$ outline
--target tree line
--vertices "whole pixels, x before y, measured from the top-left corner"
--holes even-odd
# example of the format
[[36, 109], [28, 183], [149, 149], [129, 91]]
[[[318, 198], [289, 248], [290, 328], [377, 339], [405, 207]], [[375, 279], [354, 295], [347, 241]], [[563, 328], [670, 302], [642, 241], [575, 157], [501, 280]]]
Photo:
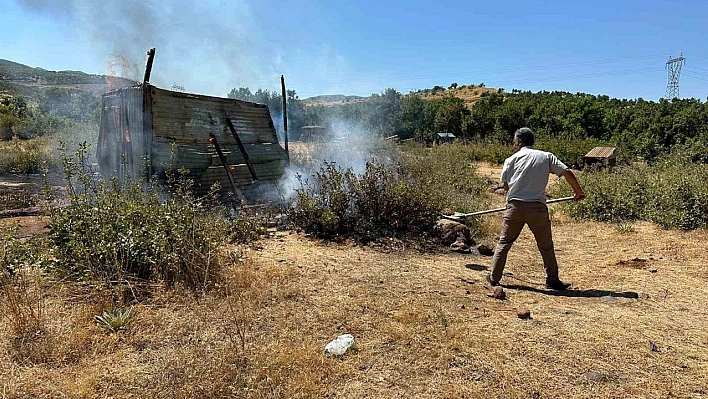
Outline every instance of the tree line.
[[416, 138], [429, 141], [439, 132], [451, 132], [459, 138], [487, 143], [510, 143], [514, 130], [524, 126], [532, 127], [540, 137], [573, 140], [597, 139], [620, 147], [629, 153], [650, 160], [675, 148], [691, 148], [696, 157], [708, 161], [706, 150], [708, 146], [708, 103], [695, 99], [661, 99], [657, 102], [640, 99], [616, 99], [603, 95], [561, 92], [524, 92], [516, 90], [506, 94], [501, 88], [495, 93], [484, 93], [470, 108], [459, 98], [449, 95], [436, 99], [424, 99], [414, 92], [405, 96], [390, 87], [382, 93], [373, 95], [368, 101], [329, 106], [305, 107], [305, 119], [307, 123], [327, 126], [338, 120], [348, 120], [361, 126], [374, 135], [385, 136], [397, 135], [401, 138]]

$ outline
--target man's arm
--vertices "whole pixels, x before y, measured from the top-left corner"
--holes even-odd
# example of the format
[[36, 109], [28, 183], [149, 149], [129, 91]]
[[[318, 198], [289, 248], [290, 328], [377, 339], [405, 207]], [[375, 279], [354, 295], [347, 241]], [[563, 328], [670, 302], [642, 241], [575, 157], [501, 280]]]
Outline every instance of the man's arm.
[[576, 177], [570, 169], [566, 169], [562, 174], [573, 190], [575, 194], [574, 199], [575, 201], [579, 201], [585, 198], [585, 194], [582, 189]]

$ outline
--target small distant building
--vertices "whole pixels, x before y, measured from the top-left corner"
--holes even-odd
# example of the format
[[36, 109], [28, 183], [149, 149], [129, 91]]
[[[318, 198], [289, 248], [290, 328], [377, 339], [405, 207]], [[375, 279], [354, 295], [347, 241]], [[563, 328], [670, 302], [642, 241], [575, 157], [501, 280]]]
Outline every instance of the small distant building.
[[435, 138], [435, 143], [438, 144], [447, 143], [451, 143], [455, 141], [456, 140], [456, 136], [451, 133], [444, 132], [440, 133], [437, 133], [436, 137]]
[[321, 126], [303, 126], [301, 129], [300, 141], [307, 142], [325, 142], [330, 140], [330, 138], [326, 128]]
[[594, 164], [601, 163], [606, 166], [615, 166], [616, 164], [617, 148], [613, 147], [595, 147], [589, 152], [584, 156], [584, 165], [589, 166]]

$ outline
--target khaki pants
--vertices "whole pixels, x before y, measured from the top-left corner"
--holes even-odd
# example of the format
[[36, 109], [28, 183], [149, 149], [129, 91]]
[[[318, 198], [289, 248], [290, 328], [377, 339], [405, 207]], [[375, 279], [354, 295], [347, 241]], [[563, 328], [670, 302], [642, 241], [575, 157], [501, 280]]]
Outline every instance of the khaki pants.
[[510, 201], [507, 205], [503, 216], [500, 237], [493, 256], [491, 276], [493, 281], [500, 281], [506, 262], [508, 253], [514, 242], [519, 236], [526, 223], [534, 235], [537, 245], [542, 257], [548, 281], [558, 281], [558, 266], [555, 254], [551, 230], [551, 225], [547, 206], [539, 202]]

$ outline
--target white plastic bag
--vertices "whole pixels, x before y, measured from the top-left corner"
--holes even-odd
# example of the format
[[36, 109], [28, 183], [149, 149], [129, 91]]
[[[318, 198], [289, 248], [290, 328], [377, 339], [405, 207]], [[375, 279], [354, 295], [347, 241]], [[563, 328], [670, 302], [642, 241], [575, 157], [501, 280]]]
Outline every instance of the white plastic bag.
[[353, 335], [349, 334], [344, 334], [339, 336], [325, 346], [325, 354], [332, 356], [341, 356], [350, 348], [354, 346], [355, 342]]

